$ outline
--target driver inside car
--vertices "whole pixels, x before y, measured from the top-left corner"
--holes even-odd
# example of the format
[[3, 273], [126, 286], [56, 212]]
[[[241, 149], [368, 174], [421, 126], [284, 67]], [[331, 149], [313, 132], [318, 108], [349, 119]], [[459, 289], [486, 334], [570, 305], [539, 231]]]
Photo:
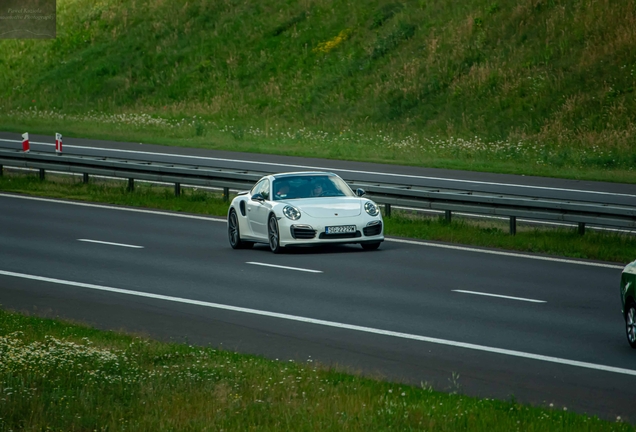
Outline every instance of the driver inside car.
[[277, 187], [276, 193], [275, 195], [277, 199], [283, 199], [287, 197], [289, 193], [290, 188], [288, 183], [280, 183]]
[[311, 195], [315, 197], [321, 196], [323, 192], [323, 187], [321, 183], [316, 183], [313, 188], [312, 190], [312, 194]]

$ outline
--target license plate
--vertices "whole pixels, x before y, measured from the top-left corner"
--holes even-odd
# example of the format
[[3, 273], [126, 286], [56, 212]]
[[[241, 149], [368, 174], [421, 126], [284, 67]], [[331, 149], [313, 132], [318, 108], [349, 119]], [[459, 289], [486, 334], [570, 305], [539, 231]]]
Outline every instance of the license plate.
[[346, 226], [329, 226], [325, 228], [325, 233], [328, 234], [336, 234], [349, 233], [353, 233], [357, 230], [355, 225], [348, 225]]

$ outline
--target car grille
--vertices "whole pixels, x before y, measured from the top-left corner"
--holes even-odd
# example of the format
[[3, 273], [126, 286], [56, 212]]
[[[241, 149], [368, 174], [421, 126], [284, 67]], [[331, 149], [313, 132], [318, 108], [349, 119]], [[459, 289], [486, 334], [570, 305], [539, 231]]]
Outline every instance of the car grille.
[[380, 222], [374, 225], [366, 226], [363, 230], [365, 236], [375, 236], [380, 234], [382, 230], [382, 223]]
[[312, 239], [316, 236], [316, 232], [311, 226], [305, 225], [293, 225], [291, 228], [291, 234], [293, 238], [298, 239]]
[[319, 238], [322, 239], [334, 239], [353, 238], [357, 238], [362, 236], [359, 230], [354, 233], [349, 233], [331, 234], [327, 234], [324, 232], [320, 233]]

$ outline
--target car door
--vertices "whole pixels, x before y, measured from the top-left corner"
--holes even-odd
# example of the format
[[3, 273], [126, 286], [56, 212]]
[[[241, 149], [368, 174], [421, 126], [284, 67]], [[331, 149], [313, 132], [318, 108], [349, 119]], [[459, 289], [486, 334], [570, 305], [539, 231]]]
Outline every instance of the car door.
[[251, 198], [258, 194], [262, 196], [263, 200], [256, 200], [252, 198], [247, 202], [247, 211], [250, 228], [255, 236], [263, 238], [267, 238], [267, 218], [272, 207], [270, 200], [271, 189], [269, 179], [262, 179], [252, 190], [251, 194]]

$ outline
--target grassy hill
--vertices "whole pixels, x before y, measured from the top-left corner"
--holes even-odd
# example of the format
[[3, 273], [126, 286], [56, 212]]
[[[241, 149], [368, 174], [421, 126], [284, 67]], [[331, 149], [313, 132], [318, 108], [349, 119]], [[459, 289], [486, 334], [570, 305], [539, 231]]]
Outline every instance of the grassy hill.
[[[146, 128], [166, 128], [155, 135], [157, 139], [199, 139], [202, 145], [251, 150], [316, 155], [475, 169], [583, 176], [588, 172], [607, 172], [606, 177], [636, 182], [633, 168], [636, 164], [636, 2], [628, 0], [579, 1], [573, 0], [487, 0], [352, 1], [192, 0], [186, 1], [134, 0], [58, 0], [58, 37], [54, 40], [0, 40], [0, 126], [21, 131], [34, 118], [64, 123], [69, 134], [83, 129], [70, 126], [72, 121], [96, 124], [112, 114], [145, 115], [160, 119]], [[224, 144], [209, 143], [220, 131], [233, 138]], [[338, 151], [315, 148], [338, 146]], [[128, 123], [141, 128], [139, 119]], [[101, 132], [113, 132], [110, 125]]]

